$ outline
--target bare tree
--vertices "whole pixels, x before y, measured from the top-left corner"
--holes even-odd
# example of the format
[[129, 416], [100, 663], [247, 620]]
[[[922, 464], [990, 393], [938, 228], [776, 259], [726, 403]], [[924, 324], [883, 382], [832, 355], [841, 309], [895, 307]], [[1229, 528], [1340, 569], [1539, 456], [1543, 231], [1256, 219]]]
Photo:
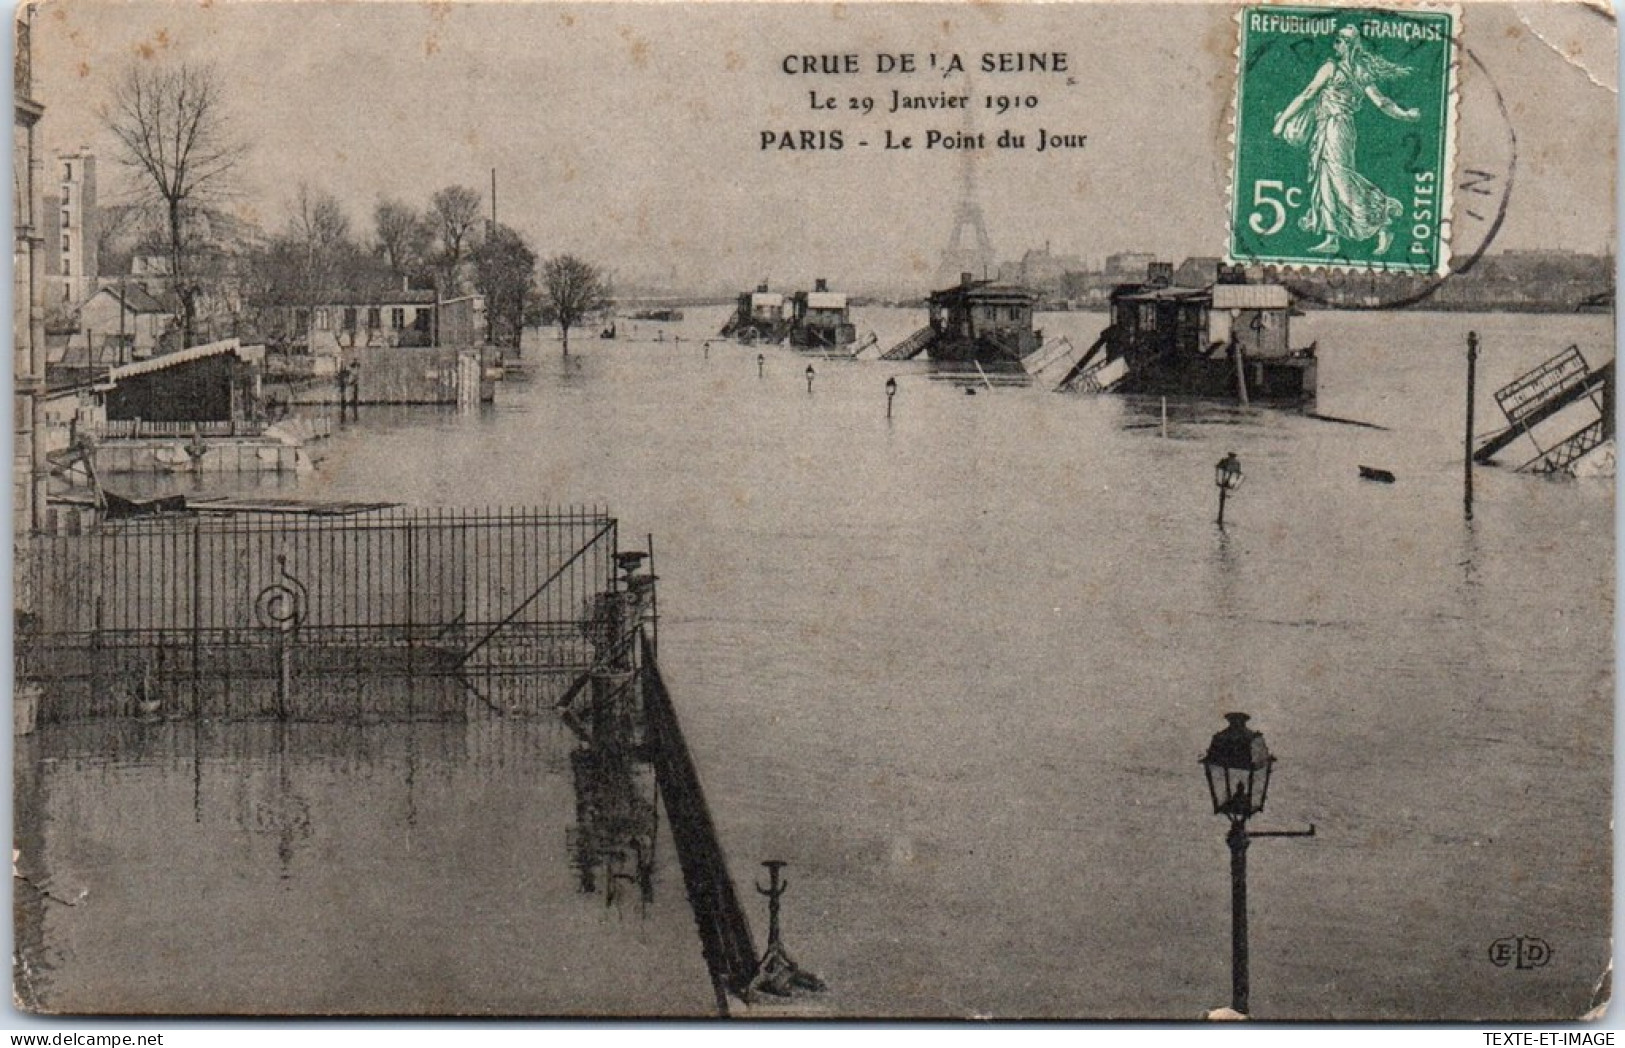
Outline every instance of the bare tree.
[[435, 193], [431, 199], [429, 218], [441, 242], [441, 264], [445, 279], [445, 290], [453, 290], [456, 284], [458, 267], [471, 244], [474, 232], [480, 219], [482, 199], [478, 191], [465, 186], [448, 186]]
[[394, 199], [380, 199], [374, 210], [375, 241], [379, 252], [397, 280], [411, 280], [420, 277], [428, 265], [435, 233], [426, 216], [421, 215], [408, 204]]
[[486, 298], [487, 343], [518, 349], [520, 345], [526, 304], [533, 291], [537, 257], [519, 232], [504, 225], [496, 225], [471, 254], [474, 265], [476, 287]]
[[300, 284], [312, 315], [322, 294], [333, 292], [338, 281], [338, 271], [349, 241], [350, 223], [340, 204], [331, 194], [313, 189], [307, 184], [300, 183], [294, 212], [289, 221], [288, 238], [298, 246], [303, 257]]
[[95, 226], [96, 250], [99, 271], [97, 275], [123, 275], [129, 273], [133, 250], [144, 233], [142, 209], [134, 205], [115, 204], [98, 206]]
[[607, 309], [611, 304], [612, 289], [607, 275], [599, 267], [571, 255], [565, 254], [548, 259], [543, 265], [543, 282], [550, 310], [560, 329], [564, 354], [568, 355], [568, 331], [591, 315]]
[[197, 304], [201, 291], [190, 266], [194, 220], [210, 199], [227, 190], [232, 172], [247, 150], [231, 133], [221, 80], [212, 66], [184, 62], [170, 67], [141, 61], [127, 67], [100, 117], [121, 144], [119, 162], [134, 172], [141, 198], [161, 212], [174, 294], [177, 300], [185, 345], [193, 343], [197, 324]]

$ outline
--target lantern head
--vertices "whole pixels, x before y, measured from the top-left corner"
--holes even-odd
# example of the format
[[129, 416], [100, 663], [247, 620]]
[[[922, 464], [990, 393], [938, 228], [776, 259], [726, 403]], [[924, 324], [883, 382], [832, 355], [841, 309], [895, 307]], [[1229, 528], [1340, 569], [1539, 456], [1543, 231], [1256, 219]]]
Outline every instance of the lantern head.
[[1215, 814], [1227, 815], [1233, 822], [1242, 822], [1264, 808], [1274, 758], [1269, 752], [1262, 734], [1247, 727], [1249, 716], [1244, 713], [1228, 713], [1228, 727], [1213, 736], [1206, 754], [1201, 761], [1205, 771]]

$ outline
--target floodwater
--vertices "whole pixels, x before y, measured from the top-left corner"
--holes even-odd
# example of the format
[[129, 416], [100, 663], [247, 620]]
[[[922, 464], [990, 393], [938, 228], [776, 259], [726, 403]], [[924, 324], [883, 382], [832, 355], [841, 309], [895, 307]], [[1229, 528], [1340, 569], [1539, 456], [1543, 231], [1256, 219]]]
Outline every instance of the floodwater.
[[[607, 504], [620, 519], [623, 549], [652, 534], [659, 577], [662, 664], [757, 935], [766, 929], [751, 882], [764, 858], [787, 860], [786, 945], [829, 983], [829, 1015], [1192, 1018], [1229, 1000], [1229, 855], [1197, 761], [1228, 710], [1247, 710], [1279, 759], [1260, 829], [1317, 829], [1315, 838], [1258, 839], [1250, 851], [1252, 1013], [1268, 1019], [1565, 1019], [1584, 1012], [1610, 956], [1613, 484], [1477, 470], [1474, 520], [1463, 520], [1461, 464], [1466, 331], [1479, 331], [1478, 430], [1495, 429], [1494, 389], [1572, 343], [1597, 365], [1613, 354], [1610, 317], [1317, 313], [1294, 320], [1294, 344], [1320, 344], [1320, 412], [1386, 427], [1362, 429], [1269, 410], [1170, 401], [1165, 436], [1157, 400], [1063, 395], [934, 372], [928, 363], [855, 363], [713, 341], [724, 309], [604, 341], [577, 332], [566, 358], [551, 333], [526, 345], [525, 371], [480, 412], [367, 409], [331, 441], [297, 494], [435, 505]], [[544, 725], [362, 727], [309, 745], [267, 743], [268, 726], [118, 727], [112, 747], [54, 727], [32, 738], [45, 860], [31, 869], [51, 890], [31, 939], [47, 1004], [423, 1012], [706, 1014], [711, 997], [668, 840], [662, 836], [652, 904], [577, 892], [562, 829], [573, 819], [564, 736]], [[291, 782], [309, 832], [282, 852], [252, 806], [271, 775]], [[1494, 964], [1491, 944], [1524, 935], [1551, 947], [1543, 967]], [[1217, 528], [1213, 463], [1232, 450], [1247, 474]], [[888, 345], [919, 324], [917, 311], [865, 310], [856, 319]], [[1099, 313], [1045, 315], [1047, 334], [1087, 345], [1105, 321]], [[1392, 486], [1358, 479], [1360, 464], [1393, 471]], [[883, 384], [900, 383], [889, 421]]]

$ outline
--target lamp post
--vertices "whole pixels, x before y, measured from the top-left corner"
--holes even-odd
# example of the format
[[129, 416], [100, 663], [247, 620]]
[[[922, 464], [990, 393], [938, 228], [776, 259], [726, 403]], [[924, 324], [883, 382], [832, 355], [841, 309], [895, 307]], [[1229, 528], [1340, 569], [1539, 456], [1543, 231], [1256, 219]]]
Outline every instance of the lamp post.
[[1229, 492], [1238, 489], [1244, 478], [1239, 460], [1233, 451], [1215, 465], [1215, 483], [1219, 490], [1219, 505], [1217, 523], [1222, 529], [1224, 522], [1224, 513], [1226, 498]]
[[1226, 840], [1231, 852], [1232, 912], [1232, 1010], [1245, 1017], [1249, 1010], [1246, 852], [1252, 837], [1315, 836], [1313, 824], [1305, 831], [1248, 831], [1247, 820], [1264, 809], [1275, 757], [1270, 753], [1261, 733], [1247, 727], [1248, 713], [1227, 713], [1228, 727], [1214, 735], [1202, 761], [1215, 814], [1226, 816], [1230, 823]]
[[809, 364], [806, 369], [805, 374], [807, 385], [807, 391], [810, 395], [812, 391], [815, 372], [813, 365]]
[[758, 368], [758, 375], [760, 379], [764, 376], [765, 356], [759, 353], [757, 358]]
[[897, 391], [897, 383], [895, 377], [889, 377], [885, 385], [885, 391], [887, 402], [886, 416], [889, 420], [892, 416], [892, 409], [893, 399]]

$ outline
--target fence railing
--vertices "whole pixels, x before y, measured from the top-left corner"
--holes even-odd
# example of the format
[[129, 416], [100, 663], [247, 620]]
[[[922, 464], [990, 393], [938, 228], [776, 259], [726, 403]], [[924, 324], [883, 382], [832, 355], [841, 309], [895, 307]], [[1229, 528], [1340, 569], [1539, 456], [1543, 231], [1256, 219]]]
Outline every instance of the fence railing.
[[18, 676], [42, 684], [41, 716], [47, 720], [136, 712], [156, 699], [167, 713], [252, 716], [279, 708], [290, 717], [389, 714], [392, 694], [411, 707], [423, 694], [439, 713], [460, 712], [466, 699], [506, 712], [546, 705], [593, 659], [587, 624], [594, 596], [613, 587], [617, 523], [602, 510], [409, 510], [396, 508], [338, 517], [263, 515], [106, 523], [79, 535], [41, 535], [25, 540], [33, 608], [19, 624]]
[[[193, 422], [130, 419], [126, 420], [111, 420], [88, 427], [89, 436], [99, 439], [133, 439], [144, 438], [167, 439], [184, 439], [194, 437], [215, 438], [241, 436], [254, 437], [261, 436], [275, 424], [261, 420], [238, 420]], [[308, 437], [329, 437], [332, 432], [332, 419], [324, 416], [299, 419], [300, 435]]]
[[1572, 346], [1554, 356], [1495, 392], [1494, 397], [1510, 424], [1517, 425], [1524, 421], [1544, 404], [1570, 389], [1585, 384], [1590, 369], [1577, 346]]

